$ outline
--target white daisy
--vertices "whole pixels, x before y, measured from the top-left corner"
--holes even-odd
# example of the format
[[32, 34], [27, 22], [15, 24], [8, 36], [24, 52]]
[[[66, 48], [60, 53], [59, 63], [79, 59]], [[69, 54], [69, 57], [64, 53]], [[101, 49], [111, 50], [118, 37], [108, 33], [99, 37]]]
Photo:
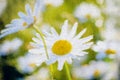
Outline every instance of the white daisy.
[[18, 39], [20, 38], [16, 38], [11, 41], [4, 41], [3, 44], [0, 45], [0, 55], [4, 55], [2, 56], [7, 55], [14, 52], [18, 50], [22, 44], [23, 43], [22, 40]]
[[[119, 46], [120, 44], [119, 40], [118, 42], [116, 41], [117, 42], [113, 41], [109, 41], [105, 40], [106, 41], [98, 41], [96, 45], [94, 45], [92, 49], [97, 52], [98, 52], [97, 58], [101, 58], [102, 56], [100, 55], [104, 55], [103, 57], [104, 57], [106, 56], [103, 54], [106, 54], [113, 55], [115, 59], [115, 55], [113, 54], [116, 54], [118, 55], [119, 54], [120, 50]], [[110, 57], [110, 56], [109, 55], [109, 57]], [[118, 53], [118, 54], [117, 54], [117, 53]]]
[[117, 16], [115, 17], [119, 17], [119, 13], [120, 1], [114, 0], [115, 1], [111, 0], [105, 0], [106, 6], [103, 11], [104, 11], [107, 16], [113, 17]]
[[119, 68], [117, 64], [116, 66], [116, 62], [113, 62], [109, 64], [109, 67], [107, 73], [106, 71], [106, 75], [105, 73], [103, 77], [101, 80], [119, 80], [119, 74], [118, 76]]
[[109, 71], [109, 67], [110, 67], [109, 63], [108, 63], [101, 61], [96, 62], [98, 61], [93, 61], [91, 62], [89, 63], [91, 64], [81, 65], [83, 66], [73, 68], [73, 71], [72, 69], [73, 72], [72, 71], [73, 75], [74, 77], [78, 78], [82, 78], [86, 80], [90, 80], [94, 77], [96, 77], [103, 76], [105, 73]]
[[106, 40], [120, 40], [119, 33], [120, 35], [120, 29], [118, 28], [116, 28], [116, 24], [117, 24], [115, 19], [111, 18], [108, 18], [106, 21], [105, 25], [105, 29], [101, 31], [101, 33], [102, 37]]
[[[57, 60], [58, 62], [58, 70], [62, 70], [63, 66], [65, 62], [65, 61], [71, 64], [72, 63], [72, 59], [74, 59], [75, 57], [75, 59], [88, 53], [83, 50], [89, 49], [92, 44], [92, 42], [88, 42], [93, 38], [93, 36], [89, 36], [85, 38], [81, 38], [84, 33], [85, 33], [86, 29], [85, 29], [76, 35], [77, 25], [78, 25], [76, 22], [70, 31], [68, 29], [68, 21], [66, 20], [63, 25], [61, 31], [61, 32], [59, 35], [54, 28], [50, 28], [52, 29], [50, 31], [52, 32], [44, 32], [44, 35], [46, 36], [44, 36], [46, 44], [47, 44], [47, 47], [49, 58], [47, 62], [47, 64], [51, 64], [56, 62]], [[41, 54], [43, 49], [44, 51], [44, 46], [42, 42], [40, 37], [38, 38], [34, 38], [34, 40], [36, 43], [37, 44], [33, 45], [37, 47], [35, 51], [35, 48], [33, 52], [32, 50], [33, 53], [38, 53], [38, 55], [41, 51]], [[39, 36], [38, 34], [35, 36]]]
[[5, 36], [16, 32], [20, 30], [23, 30], [27, 28], [36, 22], [37, 18], [39, 18], [39, 16], [40, 12], [43, 7], [43, 4], [41, 0], [37, 0], [36, 2], [33, 11], [29, 4], [27, 4], [25, 5], [25, 9], [27, 14], [22, 13], [24, 12], [19, 12], [18, 14], [20, 18], [21, 19], [15, 19], [11, 21], [11, 23], [5, 26], [7, 28], [3, 30], [1, 32], [0, 38], [4, 37]]
[[86, 3], [81, 3], [75, 10], [74, 14], [76, 18], [77, 17], [81, 22], [84, 22], [88, 20], [89, 19], [96, 19], [100, 17], [101, 15], [101, 13], [98, 7], [92, 4]]

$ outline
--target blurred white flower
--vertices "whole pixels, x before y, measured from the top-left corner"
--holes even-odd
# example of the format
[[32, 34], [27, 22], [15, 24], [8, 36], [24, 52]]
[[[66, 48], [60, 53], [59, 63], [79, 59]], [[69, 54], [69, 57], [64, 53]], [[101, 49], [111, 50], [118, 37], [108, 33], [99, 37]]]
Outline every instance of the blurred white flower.
[[[70, 64], [72, 63], [72, 59], [77, 59], [81, 57], [79, 56], [83, 56], [88, 53], [83, 50], [89, 49], [92, 44], [92, 42], [88, 42], [93, 38], [93, 36], [89, 36], [84, 38], [81, 38], [84, 33], [85, 33], [86, 29], [85, 29], [78, 34], [76, 36], [76, 32], [78, 24], [76, 22], [70, 31], [69, 29], [68, 31], [68, 21], [66, 20], [63, 25], [61, 31], [61, 32], [59, 35], [54, 28], [51, 28], [50, 32], [44, 32], [44, 35], [46, 36], [44, 36], [46, 44], [47, 44], [47, 47], [49, 58], [47, 62], [47, 64], [51, 64], [56, 62], [57, 60], [58, 62], [58, 70], [62, 70], [64, 63], [67, 62]], [[44, 52], [44, 46], [42, 41], [41, 40], [41, 36], [40, 38], [39, 34], [35, 35], [37, 36], [37, 38], [33, 38], [33, 39], [35, 43], [36, 44], [33, 44], [35, 48], [36, 49], [31, 50], [33, 51], [30, 50], [31, 53], [36, 53], [41, 54], [39, 53], [46, 54], [42, 52]]]
[[85, 3], [81, 3], [76, 9], [74, 13], [75, 17], [76, 17], [82, 22], [84, 22], [88, 20], [89, 19], [96, 19], [100, 17], [101, 15], [100, 9], [98, 7], [93, 4]]
[[11, 53], [13, 53], [19, 49], [23, 42], [18, 38], [16, 38], [11, 41], [3, 41], [5, 42], [1, 44], [0, 47], [0, 55], [7, 55]]
[[96, 62], [98, 61], [93, 61], [89, 64], [88, 64], [78, 67], [74, 67], [72, 71], [74, 77], [78, 78], [82, 78], [86, 80], [89, 80], [93, 78], [94, 77], [98, 77], [103, 75], [108, 71], [109, 67], [110, 67], [108, 63], [101, 61]]
[[120, 2], [116, 2], [117, 0], [112, 1], [114, 0], [105, 0], [106, 6], [104, 10], [105, 13], [109, 16], [114, 17], [112, 16], [116, 17], [114, 16], [118, 17], [119, 14], [120, 16], [119, 12], [120, 12], [119, 6], [120, 8]]
[[42, 0], [37, 0], [36, 2], [33, 11], [29, 4], [27, 4], [25, 5], [25, 9], [27, 14], [22, 13], [24, 12], [19, 12], [18, 14], [20, 18], [21, 19], [13, 19], [10, 24], [6, 25], [6, 29], [2, 30], [1, 33], [0, 38], [4, 37], [4, 36], [20, 31], [18, 30], [23, 30], [29, 27], [36, 22], [37, 18], [39, 18], [40, 12], [41, 11], [43, 7], [43, 3]]
[[5, 0], [0, 0], [0, 17], [2, 13], [6, 7], [7, 3], [7, 1]]
[[44, 0], [45, 4], [48, 5], [52, 5], [56, 7], [57, 7], [63, 4], [64, 0]]
[[114, 28], [116, 27], [116, 23], [115, 19], [113, 19], [109, 18], [106, 22], [105, 25], [105, 29], [101, 31], [101, 33], [102, 37], [106, 40], [120, 40], [119, 33], [120, 33], [120, 29]]
[[32, 75], [25, 78], [25, 80], [49, 80], [49, 70], [46, 68], [42, 68], [38, 71], [40, 72], [36, 72], [38, 73]]
[[39, 54], [36, 55], [28, 53], [23, 57], [18, 58], [18, 65], [21, 71], [25, 73], [28, 73], [34, 71], [36, 67], [40, 66], [42, 64], [43, 60], [42, 58], [44, 58], [44, 56], [42, 56]]
[[[119, 49], [120, 42], [114, 41], [110, 41], [104, 40], [106, 41], [99, 41], [95, 44], [97, 45], [94, 45], [92, 49], [97, 52], [98, 52], [97, 57], [99, 59], [103, 57], [104, 59], [105, 55], [104, 54], [114, 55], [113, 59], [114, 57], [115, 59], [115, 55], [113, 54], [116, 54], [120, 52], [120, 47]], [[110, 56], [109, 55], [109, 57], [110, 57]]]
[[117, 67], [116, 62], [112, 62], [114, 63], [110, 63], [108, 70], [106, 73], [107, 74], [104, 74], [103, 78], [100, 80], [118, 80], [117, 76], [118, 77], [119, 76], [118, 73], [118, 65]]

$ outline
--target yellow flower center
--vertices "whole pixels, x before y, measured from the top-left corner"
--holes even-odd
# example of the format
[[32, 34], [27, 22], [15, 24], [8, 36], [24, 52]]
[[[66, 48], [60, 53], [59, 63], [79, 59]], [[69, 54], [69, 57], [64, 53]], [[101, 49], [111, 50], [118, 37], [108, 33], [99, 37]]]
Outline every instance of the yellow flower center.
[[86, 16], [87, 19], [90, 19], [91, 17], [90, 13], [89, 15], [88, 13]]
[[23, 24], [24, 28], [25, 27], [28, 25], [25, 21]]
[[35, 63], [32, 63], [28, 65], [33, 68], [37, 66], [36, 65]]
[[100, 71], [99, 70], [95, 70], [94, 75], [94, 77], [99, 77], [100, 73]]
[[[33, 16], [34, 20], [34, 24], [35, 23], [37, 20], [36, 16]], [[22, 25], [25, 27], [28, 25], [25, 21]], [[33, 24], [29, 25], [32, 26]]]
[[34, 20], [34, 24], [37, 20], [36, 16], [33, 16]]
[[107, 54], [115, 54], [116, 52], [116, 51], [112, 49], [108, 49], [104, 52]]
[[72, 47], [71, 43], [69, 41], [65, 40], [59, 40], [55, 42], [52, 47], [52, 52], [57, 55], [65, 55], [69, 53], [71, 51]]

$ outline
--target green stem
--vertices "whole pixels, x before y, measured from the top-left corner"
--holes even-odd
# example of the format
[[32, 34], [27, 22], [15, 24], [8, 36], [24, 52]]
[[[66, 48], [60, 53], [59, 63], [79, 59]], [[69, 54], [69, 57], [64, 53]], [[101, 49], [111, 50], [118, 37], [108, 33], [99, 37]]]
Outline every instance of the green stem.
[[[45, 51], [47, 58], [48, 60], [49, 58], [47, 48], [47, 46], [45, 40], [43, 36], [44, 36], [38, 27], [34, 25], [34, 28], [40, 35], [44, 45]], [[52, 80], [54, 80], [54, 78], [53, 75], [54, 77], [53, 73], [54, 75], [53, 65], [50, 65], [50, 69], [51, 75]]]
[[54, 70], [52, 69], [54, 69], [52, 64], [51, 66], [50, 64], [50, 69], [51, 75], [51, 79], [54, 80]]
[[48, 60], [49, 58], [47, 48], [47, 46], [43, 36], [44, 36], [40, 30], [37, 26], [34, 26], [34, 28], [40, 35], [44, 45], [45, 51], [47, 58]]
[[65, 64], [66, 73], [68, 78], [68, 80], [72, 80], [69, 68], [67, 62]]

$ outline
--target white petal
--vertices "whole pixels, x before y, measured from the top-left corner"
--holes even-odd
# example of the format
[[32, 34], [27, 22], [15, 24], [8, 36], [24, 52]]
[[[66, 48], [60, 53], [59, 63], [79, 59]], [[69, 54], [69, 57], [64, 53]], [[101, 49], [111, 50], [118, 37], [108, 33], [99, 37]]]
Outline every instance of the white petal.
[[28, 15], [28, 16], [32, 16], [32, 12], [31, 8], [29, 4], [26, 4], [25, 7], [26, 11]]
[[11, 24], [9, 24], [5, 25], [6, 28], [13, 27], [15, 27]]
[[52, 35], [58, 36], [58, 34], [54, 28], [51, 28], [51, 31]]
[[59, 59], [58, 62], [58, 69], [60, 72], [63, 68], [65, 61], [64, 59]]
[[12, 25], [15, 26], [19, 26], [23, 24], [25, 22], [21, 19], [13, 19], [11, 22]]
[[43, 45], [43, 44], [42, 40], [41, 40], [37, 38], [32, 38], [32, 40], [38, 44]]
[[93, 35], [90, 35], [90, 36], [80, 39], [81, 44], [82, 43], [85, 43], [91, 40], [92, 38], [93, 40]]
[[47, 65], [49, 65], [56, 62], [57, 61], [57, 57], [51, 57], [50, 60], [49, 58], [47, 62], [46, 60]]
[[86, 31], [86, 29], [82, 30], [79, 34], [76, 34], [78, 35], [74, 37], [77, 38], [77, 39], [82, 37], [82, 36]]
[[41, 12], [44, 7], [44, 5], [43, 0], [37, 0], [34, 7], [34, 9], [33, 13], [34, 11], [33, 15], [37, 17], [40, 13], [40, 10]]
[[67, 61], [70, 65], [72, 62], [72, 58], [70, 56], [67, 60]]
[[40, 48], [42, 49], [38, 48], [38, 49], [36, 48], [34, 49], [30, 49], [29, 52], [33, 54], [43, 54], [45, 52], [44, 48]]
[[19, 17], [23, 19], [27, 17], [23, 12], [18, 12]]
[[45, 46], [37, 43], [31, 42], [30, 41], [30, 45], [33, 47], [38, 48], [44, 47]]
[[41, 37], [39, 33], [35, 33], [37, 34], [35, 36], [41, 40]]
[[90, 48], [93, 43], [94, 42], [89, 42], [91, 43], [86, 43], [81, 46], [80, 49], [81, 50], [85, 50]]
[[60, 37], [67, 36], [68, 36], [68, 20], [66, 20], [63, 25], [61, 31]]
[[80, 53], [76, 53], [73, 55], [80, 56], [84, 56], [84, 55], [89, 53], [86, 52], [78, 52]]
[[45, 36], [47, 37], [51, 37], [52, 36], [51, 33], [50, 33], [46, 31], [42, 31]]
[[75, 36], [78, 24], [79, 23], [75, 23], [72, 28], [71, 33], [70, 31], [70, 36], [71, 38]]
[[13, 28], [6, 29], [5, 28], [3, 32], [2, 30], [2, 35], [1, 33], [0, 38], [2, 38], [8, 35], [13, 33], [18, 32], [18, 31], [24, 29], [21, 27], [11, 27]]

